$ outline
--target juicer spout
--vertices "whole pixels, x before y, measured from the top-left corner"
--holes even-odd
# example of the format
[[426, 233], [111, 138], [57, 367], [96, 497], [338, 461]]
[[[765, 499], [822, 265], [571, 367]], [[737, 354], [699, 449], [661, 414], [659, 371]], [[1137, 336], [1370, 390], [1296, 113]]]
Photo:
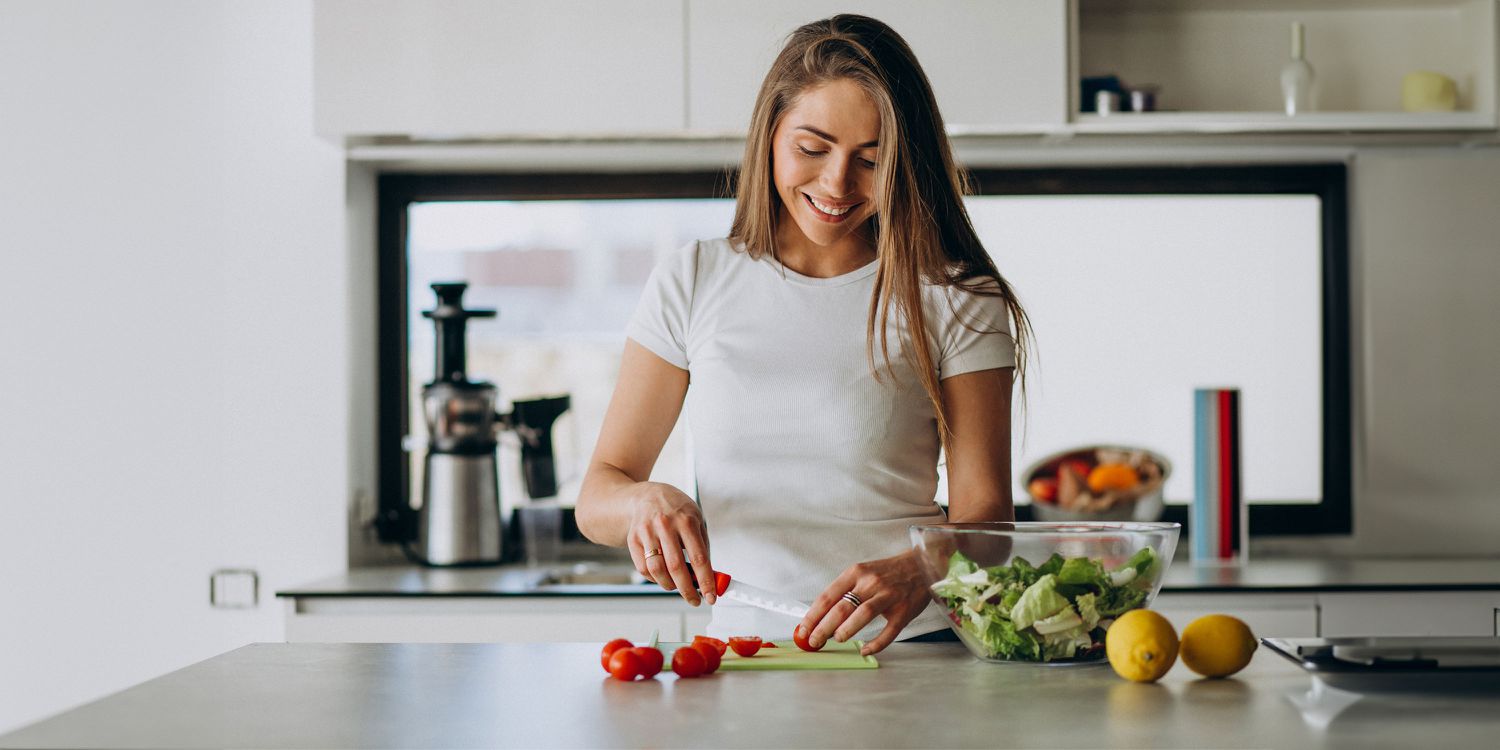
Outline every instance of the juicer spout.
[[570, 408], [570, 396], [561, 396], [514, 402], [512, 412], [502, 417], [505, 423], [520, 439], [523, 476], [528, 496], [533, 499], [552, 497], [558, 493], [552, 436], [552, 431], [555, 421]]

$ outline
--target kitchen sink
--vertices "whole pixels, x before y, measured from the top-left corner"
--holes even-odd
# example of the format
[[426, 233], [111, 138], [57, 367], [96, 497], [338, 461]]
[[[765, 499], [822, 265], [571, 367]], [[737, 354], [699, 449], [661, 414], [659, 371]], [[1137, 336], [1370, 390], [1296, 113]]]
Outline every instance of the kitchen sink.
[[556, 569], [547, 571], [537, 579], [532, 588], [539, 590], [589, 589], [620, 588], [633, 590], [656, 585], [647, 580], [637, 571], [629, 567], [603, 566], [588, 564], [579, 564], [568, 568]]

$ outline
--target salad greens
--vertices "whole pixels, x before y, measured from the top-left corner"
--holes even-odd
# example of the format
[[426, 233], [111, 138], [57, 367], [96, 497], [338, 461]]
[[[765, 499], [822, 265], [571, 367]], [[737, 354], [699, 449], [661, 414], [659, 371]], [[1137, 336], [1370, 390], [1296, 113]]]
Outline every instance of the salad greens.
[[1120, 614], [1143, 605], [1157, 572], [1158, 558], [1150, 547], [1142, 549], [1119, 567], [1107, 571], [1100, 561], [1081, 557], [1065, 559], [1056, 553], [1038, 567], [1019, 556], [1006, 565], [983, 568], [958, 551], [949, 558], [947, 577], [931, 585], [932, 591], [948, 605], [950, 618], [985, 648], [989, 657], [1027, 661], [1049, 661], [1097, 656], [1101, 652], [1107, 627]]

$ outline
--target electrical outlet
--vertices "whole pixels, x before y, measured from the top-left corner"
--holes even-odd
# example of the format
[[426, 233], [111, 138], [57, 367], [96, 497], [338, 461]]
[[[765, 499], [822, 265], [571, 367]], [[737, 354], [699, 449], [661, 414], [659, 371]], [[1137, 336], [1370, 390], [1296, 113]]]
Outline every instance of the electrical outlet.
[[250, 569], [220, 569], [212, 572], [210, 579], [210, 603], [212, 607], [224, 609], [254, 609], [258, 604], [259, 584], [257, 571]]

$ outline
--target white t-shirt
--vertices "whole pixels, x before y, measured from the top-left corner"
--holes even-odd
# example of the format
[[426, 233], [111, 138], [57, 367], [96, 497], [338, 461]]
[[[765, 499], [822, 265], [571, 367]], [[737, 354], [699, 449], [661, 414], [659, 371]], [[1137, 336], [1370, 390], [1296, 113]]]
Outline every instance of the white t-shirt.
[[[756, 260], [724, 239], [695, 241], [654, 268], [626, 335], [669, 363], [691, 373], [685, 408], [695, 459], [696, 493], [707, 525], [713, 566], [742, 581], [810, 602], [848, 566], [910, 550], [909, 525], [945, 521], [944, 511], [934, 501], [940, 445], [934, 409], [902, 352], [895, 314], [888, 327], [892, 380], [876, 343], [878, 383], [867, 358], [867, 318], [878, 262], [834, 278], [807, 278], [768, 258]], [[952, 287], [924, 285], [923, 296], [930, 346], [940, 379], [972, 371], [1015, 366], [1015, 354], [1006, 307], [1000, 297], [975, 295]], [[714, 606], [709, 634], [787, 638], [797, 623], [796, 619], [722, 600]], [[903, 629], [903, 639], [945, 628], [947, 619], [934, 605]], [[872, 639], [885, 624], [879, 617], [858, 637]]]

